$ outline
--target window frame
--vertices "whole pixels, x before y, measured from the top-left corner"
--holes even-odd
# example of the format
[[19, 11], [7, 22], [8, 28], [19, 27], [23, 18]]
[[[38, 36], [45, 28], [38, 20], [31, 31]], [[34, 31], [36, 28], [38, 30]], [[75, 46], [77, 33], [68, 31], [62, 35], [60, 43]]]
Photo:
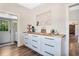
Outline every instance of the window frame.
[[[7, 20], [0, 20], [1, 25], [0, 23], [0, 30], [1, 28], [0, 32], [4, 32], [9, 31], [9, 27], [8, 29], [9, 25], [9, 21]], [[7, 27], [6, 28], [6, 26], [7, 26]]]

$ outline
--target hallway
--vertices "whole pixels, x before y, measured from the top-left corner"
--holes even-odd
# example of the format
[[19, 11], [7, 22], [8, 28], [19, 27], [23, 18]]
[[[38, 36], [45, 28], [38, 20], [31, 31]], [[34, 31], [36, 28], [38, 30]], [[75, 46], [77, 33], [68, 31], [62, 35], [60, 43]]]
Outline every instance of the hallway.
[[75, 35], [70, 35], [69, 44], [69, 55], [72, 56], [79, 56], [79, 44], [77, 40], [77, 37], [73, 36]]

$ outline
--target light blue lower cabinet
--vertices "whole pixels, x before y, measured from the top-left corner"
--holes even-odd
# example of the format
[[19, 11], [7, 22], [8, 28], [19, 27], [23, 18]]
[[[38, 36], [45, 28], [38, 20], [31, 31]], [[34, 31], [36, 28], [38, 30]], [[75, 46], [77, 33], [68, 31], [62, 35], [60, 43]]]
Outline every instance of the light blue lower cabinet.
[[24, 34], [24, 42], [25, 46], [29, 47], [30, 49], [31, 47], [31, 36], [30, 38], [29, 34]]
[[25, 46], [26, 46], [32, 49], [40, 54], [44, 56], [61, 56], [61, 40], [63, 39], [50, 37], [39, 35], [33, 35], [35, 34], [28, 36], [25, 37], [24, 42]]
[[40, 51], [40, 38], [36, 36], [33, 37], [33, 35], [31, 41], [32, 49], [39, 53]]
[[40, 52], [40, 48], [38, 46], [34, 45], [32, 45], [32, 49], [37, 52], [39, 53]]
[[59, 47], [51, 45], [45, 44], [48, 46], [43, 45], [43, 48], [41, 48], [42, 54], [46, 56], [60, 56], [61, 55], [61, 51], [60, 51]]

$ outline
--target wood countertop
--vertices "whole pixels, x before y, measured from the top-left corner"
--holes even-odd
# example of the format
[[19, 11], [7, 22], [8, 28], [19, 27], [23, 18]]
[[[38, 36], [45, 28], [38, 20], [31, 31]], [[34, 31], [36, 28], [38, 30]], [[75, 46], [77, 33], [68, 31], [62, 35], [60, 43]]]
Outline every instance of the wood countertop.
[[62, 38], [66, 36], [63, 34], [57, 34], [47, 33], [35, 32], [22, 32], [25, 33], [34, 34], [39, 35], [43, 35], [53, 37], [58, 37]]

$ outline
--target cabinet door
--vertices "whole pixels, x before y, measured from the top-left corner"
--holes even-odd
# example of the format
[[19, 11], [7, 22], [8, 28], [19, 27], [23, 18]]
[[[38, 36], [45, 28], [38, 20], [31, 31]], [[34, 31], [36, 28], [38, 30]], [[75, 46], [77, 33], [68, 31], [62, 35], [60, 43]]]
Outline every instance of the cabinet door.
[[46, 43], [42, 45], [43, 48], [42, 49], [43, 55], [48, 56], [54, 56], [56, 51], [55, 49], [55, 45], [51, 45], [51, 44]]
[[31, 47], [31, 38], [29, 34], [25, 34], [24, 37], [24, 43], [27, 47]]
[[41, 46], [42, 55], [49, 56], [60, 56], [61, 54], [61, 38], [52, 37], [44, 36], [41, 41], [42, 43], [41, 44], [42, 48]]
[[38, 35], [32, 35], [32, 39], [31, 42], [33, 51], [34, 50], [38, 52], [40, 52], [40, 36]]

